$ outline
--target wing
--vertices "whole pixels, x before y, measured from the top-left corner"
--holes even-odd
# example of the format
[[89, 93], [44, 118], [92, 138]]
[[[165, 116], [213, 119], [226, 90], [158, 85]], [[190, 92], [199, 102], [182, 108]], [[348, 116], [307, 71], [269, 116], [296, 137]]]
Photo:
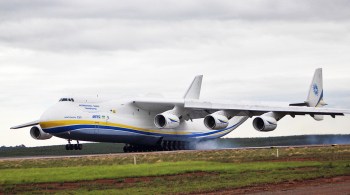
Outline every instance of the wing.
[[[138, 108], [148, 111], [158, 113], [156, 114], [161, 113], [172, 109], [176, 106], [178, 106], [182, 108], [184, 107], [184, 100], [170, 100], [170, 101], [163, 99], [151, 99], [153, 100], [147, 99], [139, 99], [133, 101], [132, 104]], [[203, 118], [207, 115], [213, 113], [213, 111], [210, 112], [209, 110], [205, 109], [193, 109], [189, 108], [191, 109], [185, 109], [183, 113], [182, 112], [182, 116], [185, 120]]]
[[9, 129], [17, 129], [26, 127], [38, 125], [39, 124], [39, 120], [34, 121], [30, 122], [27, 123], [12, 127]]
[[319, 115], [329, 115], [333, 117], [338, 116], [342, 116], [345, 114], [350, 114], [350, 110], [344, 110], [328, 108], [309, 107], [289, 106], [282, 107], [274, 106], [247, 105], [232, 104], [224, 103], [217, 103], [206, 101], [189, 100], [191, 101], [185, 101], [184, 108], [187, 110], [194, 110], [192, 111], [204, 110], [209, 113], [221, 110], [229, 111], [232, 115], [239, 116], [248, 116], [250, 117], [255, 116], [259, 116], [265, 113], [270, 112], [280, 113], [280, 114], [293, 116], [298, 115], [312, 115], [310, 116]]
[[184, 104], [184, 100], [173, 99], [171, 100], [172, 99], [156, 98], [151, 99], [149, 98], [140, 98], [133, 101], [132, 100], [133, 105], [134, 105], [139, 108], [147, 111], [158, 112], [162, 112], [173, 109], [175, 107], [173, 106], [179, 105], [183, 106]]

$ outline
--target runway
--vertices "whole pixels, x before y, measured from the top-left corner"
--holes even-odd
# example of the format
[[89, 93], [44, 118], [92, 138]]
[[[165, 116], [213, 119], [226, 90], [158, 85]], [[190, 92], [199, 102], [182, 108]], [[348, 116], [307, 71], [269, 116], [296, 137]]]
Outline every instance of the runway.
[[233, 148], [208, 149], [204, 150], [186, 150], [168, 151], [146, 152], [124, 153], [119, 153], [99, 154], [77, 155], [71, 155], [49, 156], [32, 156], [10, 157], [0, 157], [0, 161], [22, 160], [31, 160], [46, 159], [50, 159], [71, 158], [76, 158], [95, 157], [100, 157], [107, 156], [116, 157], [120, 156], [121, 157], [137, 155], [152, 154], [162, 154], [177, 153], [179, 152], [184, 153], [188, 153], [202, 151], [200, 152], [211, 151], [232, 150], [250, 150], [263, 149], [294, 148], [301, 148], [328, 147], [341, 146], [345, 146], [349, 144], [330, 144], [328, 145], [305, 145], [283, 146], [273, 146], [255, 147]]

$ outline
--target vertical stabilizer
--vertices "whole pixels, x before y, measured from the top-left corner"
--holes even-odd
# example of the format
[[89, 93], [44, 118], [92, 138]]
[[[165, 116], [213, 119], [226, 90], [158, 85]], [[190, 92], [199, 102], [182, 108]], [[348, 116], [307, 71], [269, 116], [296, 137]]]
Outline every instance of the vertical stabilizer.
[[[324, 101], [323, 98], [323, 83], [322, 68], [319, 68], [315, 70], [314, 76], [310, 86], [308, 96], [306, 101], [302, 103], [298, 103], [290, 104], [290, 106], [298, 106], [317, 107], [321, 107], [327, 105]], [[318, 121], [323, 120], [323, 115], [311, 115], [314, 119]]]
[[[319, 68], [315, 71], [313, 79], [311, 83], [306, 103], [308, 107], [321, 107], [327, 105], [324, 101], [323, 98], [323, 83], [322, 68]], [[313, 118], [318, 121], [323, 120], [323, 116], [321, 115], [314, 115]]]
[[199, 75], [197, 76], [196, 76], [187, 90], [184, 96], [184, 99], [199, 99], [200, 95], [202, 81], [203, 75]]
[[313, 79], [311, 83], [308, 95], [306, 102], [308, 107], [321, 107], [327, 104], [323, 101], [323, 86], [322, 69], [320, 68], [318, 69], [316, 69]]

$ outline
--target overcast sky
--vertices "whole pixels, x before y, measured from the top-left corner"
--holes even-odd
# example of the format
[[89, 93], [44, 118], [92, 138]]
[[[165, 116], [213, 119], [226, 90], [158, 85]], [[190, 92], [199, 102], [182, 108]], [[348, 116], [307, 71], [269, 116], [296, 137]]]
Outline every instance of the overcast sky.
[[[160, 93], [167, 97], [181, 97], [196, 74], [204, 74], [201, 98], [222, 100], [241, 101], [301, 102], [305, 100], [314, 69], [323, 67], [324, 76], [325, 100], [331, 107], [350, 109], [350, 1], [344, 0], [293, 1], [267, 0], [236, 1], [228, 0], [176, 0], [172, 1], [150, 0], [109, 1], [105, 0], [94, 1], [84, 0], [77, 1], [3, 0], [0, 4], [0, 105], [2, 109], [0, 113], [0, 145], [15, 145], [24, 144], [28, 146], [58, 144], [66, 144], [65, 140], [56, 138], [45, 141], [36, 141], [29, 136], [29, 129], [9, 130], [9, 127], [38, 119], [44, 110], [56, 102], [61, 96], [72, 95], [85, 95], [104, 97], [133, 96], [151, 93]], [[328, 117], [322, 122], [316, 122], [310, 117], [298, 117], [292, 120], [289, 116], [281, 120], [277, 130], [269, 133], [262, 133], [254, 130], [250, 120], [229, 135], [229, 137], [247, 137], [310, 134], [350, 133], [349, 116], [332, 119]]]

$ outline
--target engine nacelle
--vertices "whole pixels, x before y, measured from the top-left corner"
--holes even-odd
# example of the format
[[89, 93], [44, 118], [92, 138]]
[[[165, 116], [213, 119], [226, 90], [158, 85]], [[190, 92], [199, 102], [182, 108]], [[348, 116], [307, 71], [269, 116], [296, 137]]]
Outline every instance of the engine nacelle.
[[52, 135], [44, 132], [41, 128], [37, 126], [33, 126], [30, 130], [30, 133], [31, 137], [37, 140], [42, 140], [49, 139], [53, 136]]
[[163, 129], [172, 129], [178, 127], [180, 125], [180, 121], [179, 117], [173, 114], [168, 113], [164, 112], [164, 113], [156, 115], [154, 121], [154, 123], [157, 128]]
[[268, 116], [260, 116], [258, 117], [257, 117], [253, 120], [253, 124], [254, 128], [258, 131], [266, 132], [275, 130], [277, 127], [277, 120], [275, 118]]
[[213, 113], [213, 114], [208, 115], [204, 118], [204, 122], [205, 126], [209, 129], [216, 130], [226, 128], [228, 125], [229, 124], [228, 119], [227, 117], [221, 114], [217, 113]]

